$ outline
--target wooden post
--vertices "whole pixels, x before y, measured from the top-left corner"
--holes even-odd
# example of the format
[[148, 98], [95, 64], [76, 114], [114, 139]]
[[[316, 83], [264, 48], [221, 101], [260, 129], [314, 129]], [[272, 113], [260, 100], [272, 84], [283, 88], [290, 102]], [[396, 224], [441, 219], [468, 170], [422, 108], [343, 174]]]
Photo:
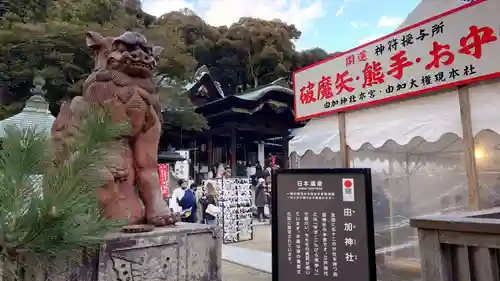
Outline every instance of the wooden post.
[[[445, 260], [442, 249], [441, 249], [437, 230], [433, 230], [419, 229], [418, 232], [419, 244], [421, 257], [420, 258], [421, 260], [422, 280], [429, 281], [444, 281], [451, 280], [446, 269]], [[462, 266], [470, 266], [468, 265], [459, 265]]]
[[[214, 165], [213, 160], [213, 143], [212, 134], [209, 134], [208, 138], [207, 147], [208, 161], [208, 165], [209, 169], [212, 169]], [[213, 175], [214, 177], [216, 176], [214, 175]]]
[[346, 114], [343, 112], [339, 113], [338, 112], [339, 127], [340, 149], [340, 153], [342, 164], [341, 168], [349, 168], [350, 166], [349, 155], [348, 154], [349, 149], [347, 145], [346, 138]]
[[232, 129], [231, 132], [231, 144], [230, 148], [231, 162], [231, 175], [234, 176], [236, 175], [236, 164], [237, 140], [237, 136], [236, 129]]
[[475, 210], [479, 209], [479, 194], [475, 155], [475, 149], [474, 138], [472, 129], [471, 112], [469, 92], [468, 86], [458, 87], [459, 95], [460, 111], [461, 117], [465, 155], [465, 164], [468, 187], [468, 197], [469, 207], [471, 210]]
[[[389, 225], [392, 226], [394, 225], [394, 211], [393, 200], [392, 196], [388, 196], [389, 202]], [[388, 162], [389, 162], [389, 179], [392, 179], [393, 175], [394, 171], [394, 162], [391, 157]], [[394, 245], [394, 227], [390, 227], [390, 246], [393, 247]], [[387, 182], [388, 186], [389, 195], [390, 194], [394, 191], [392, 183], [392, 180], [388, 180]], [[391, 250], [390, 256], [394, 256], [394, 254]]]

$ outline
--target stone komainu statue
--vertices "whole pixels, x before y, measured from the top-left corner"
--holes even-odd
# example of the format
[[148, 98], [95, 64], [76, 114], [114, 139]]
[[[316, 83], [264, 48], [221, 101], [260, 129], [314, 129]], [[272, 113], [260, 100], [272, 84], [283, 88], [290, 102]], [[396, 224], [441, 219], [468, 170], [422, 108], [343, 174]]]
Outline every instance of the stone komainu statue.
[[74, 98], [71, 102], [63, 103], [52, 128], [52, 135], [55, 145], [62, 146], [69, 141], [77, 128], [78, 118], [82, 109], [91, 104], [109, 108], [114, 122], [130, 121], [131, 125], [131, 133], [117, 140], [126, 149], [113, 152], [113, 165], [104, 171], [106, 175], [107, 184], [97, 191], [103, 213], [109, 219], [128, 220], [129, 224], [140, 224], [145, 223], [157, 226], [174, 224], [178, 219], [171, 212], [163, 199], [157, 169], [157, 154], [161, 130], [161, 111], [158, 98], [155, 94], [155, 86], [153, 79], [157, 58], [163, 48], [156, 46], [151, 46], [143, 35], [133, 32], [126, 32], [118, 37], [105, 37], [95, 32], [87, 32], [86, 37], [87, 46], [92, 49], [95, 62], [94, 69], [83, 85], [83, 96]]

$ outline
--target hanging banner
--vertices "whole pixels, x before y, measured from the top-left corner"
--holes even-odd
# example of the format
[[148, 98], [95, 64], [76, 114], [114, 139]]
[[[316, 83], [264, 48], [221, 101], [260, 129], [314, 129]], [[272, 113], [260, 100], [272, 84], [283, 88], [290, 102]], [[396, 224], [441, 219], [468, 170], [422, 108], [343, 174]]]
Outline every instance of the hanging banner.
[[500, 49], [500, 23], [498, 16], [500, 1], [478, 0], [402, 29], [374, 41], [295, 72], [293, 76], [295, 115], [296, 120], [303, 120], [337, 112], [350, 110], [389, 101], [475, 82], [500, 76], [500, 57], [497, 53]]
[[291, 170], [277, 170], [273, 180], [272, 239], [273, 281], [325, 281], [329, 280], [348, 281], [377, 281], [376, 268], [373, 217], [371, 169], [293, 169]]
[[175, 162], [174, 168], [174, 172], [175, 176], [179, 179], [183, 179], [187, 181], [188, 181], [190, 177], [190, 166], [189, 155], [189, 151], [185, 150], [177, 150], [176, 152], [180, 154], [185, 160]]
[[167, 164], [158, 164], [158, 170], [160, 182], [160, 184], [162, 191], [164, 197], [168, 197], [169, 193], [168, 187], [169, 173], [169, 165]]

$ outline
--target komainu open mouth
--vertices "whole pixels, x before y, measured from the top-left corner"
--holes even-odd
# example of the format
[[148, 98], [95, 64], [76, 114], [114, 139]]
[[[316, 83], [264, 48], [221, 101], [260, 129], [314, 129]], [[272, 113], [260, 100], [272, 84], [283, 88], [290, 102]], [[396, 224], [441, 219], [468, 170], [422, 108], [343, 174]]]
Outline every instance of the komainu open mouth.
[[130, 59], [126, 59], [120, 64], [122, 65], [121, 69], [123, 69], [121, 71], [132, 77], [149, 77], [153, 75], [154, 67], [154, 65], [140, 61], [135, 61]]
[[144, 68], [149, 70], [153, 70], [153, 66], [151, 64], [147, 64], [142, 62], [131, 62], [130, 65], [134, 67], [140, 68]]

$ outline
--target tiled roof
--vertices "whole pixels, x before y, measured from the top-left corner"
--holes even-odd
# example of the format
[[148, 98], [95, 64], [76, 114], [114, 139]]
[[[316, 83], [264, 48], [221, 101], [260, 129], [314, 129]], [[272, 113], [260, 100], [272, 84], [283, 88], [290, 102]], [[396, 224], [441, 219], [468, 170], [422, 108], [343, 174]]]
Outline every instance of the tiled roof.
[[272, 91], [277, 91], [285, 93], [290, 95], [291, 96], [293, 95], [293, 91], [290, 89], [282, 86], [276, 85], [266, 85], [262, 87], [239, 95], [234, 95], [235, 99], [236, 98], [247, 100], [257, 100], [264, 96], [266, 94]]

